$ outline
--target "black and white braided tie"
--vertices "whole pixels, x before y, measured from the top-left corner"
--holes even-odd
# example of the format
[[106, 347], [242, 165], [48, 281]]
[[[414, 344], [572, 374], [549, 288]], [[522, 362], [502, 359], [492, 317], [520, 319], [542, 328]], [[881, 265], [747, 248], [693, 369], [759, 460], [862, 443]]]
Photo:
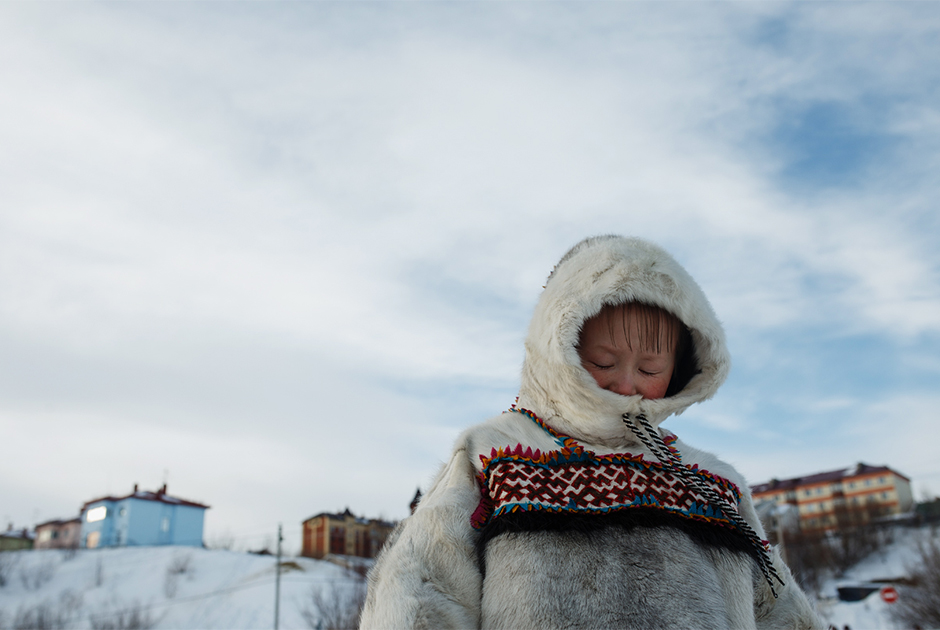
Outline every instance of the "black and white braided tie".
[[774, 578], [783, 586], [784, 583], [772, 563], [769, 552], [757, 534], [725, 497], [718, 494], [696, 475], [689, 467], [682, 464], [678, 456], [669, 449], [658, 432], [649, 423], [645, 415], [638, 413], [633, 421], [630, 414], [626, 413], [622, 417], [623, 421], [631, 431], [660, 461], [662, 465], [673, 473], [686, 484], [687, 489], [692, 488], [707, 499], [710, 505], [721, 512], [745, 537], [756, 553], [756, 561], [775, 598], [777, 594], [773, 585]]

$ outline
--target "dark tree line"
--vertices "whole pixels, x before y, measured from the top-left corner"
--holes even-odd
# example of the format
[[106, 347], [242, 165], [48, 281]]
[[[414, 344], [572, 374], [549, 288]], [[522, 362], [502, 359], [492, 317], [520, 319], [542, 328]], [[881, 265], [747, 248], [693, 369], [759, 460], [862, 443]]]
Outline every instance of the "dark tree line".
[[[795, 578], [806, 592], [818, 593], [823, 580], [830, 575], [841, 576], [849, 568], [873, 553], [877, 552], [893, 541], [894, 526], [884, 521], [885, 511], [876, 504], [861, 506], [839, 507], [832, 516], [828, 529], [805, 527], [784, 533], [783, 547], [787, 562]], [[940, 546], [936, 524], [923, 529], [915, 562], [907, 567], [908, 579], [898, 586], [900, 597], [890, 610], [892, 615], [905, 628], [940, 628]]]
[[935, 530], [932, 527], [930, 533], [919, 541], [918, 550], [918, 557], [914, 565], [909, 568], [911, 584], [902, 588], [897, 604], [892, 608], [892, 615], [906, 627], [917, 628], [940, 628], [940, 547]]
[[829, 573], [840, 576], [849, 568], [871, 554], [878, 551], [892, 541], [893, 529], [880, 522], [886, 511], [875, 503], [861, 506], [837, 505], [825, 530], [821, 527], [809, 528], [802, 526], [799, 530], [786, 533], [783, 541], [787, 563], [802, 588], [808, 592], [818, 593], [822, 581]]

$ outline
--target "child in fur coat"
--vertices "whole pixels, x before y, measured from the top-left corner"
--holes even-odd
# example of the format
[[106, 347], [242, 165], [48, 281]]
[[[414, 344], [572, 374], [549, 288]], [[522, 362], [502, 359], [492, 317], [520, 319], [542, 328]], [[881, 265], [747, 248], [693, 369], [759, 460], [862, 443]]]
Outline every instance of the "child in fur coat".
[[549, 277], [529, 327], [519, 397], [511, 409], [461, 434], [449, 459], [414, 512], [393, 532], [369, 577], [369, 590], [361, 628], [483, 628], [506, 629], [587, 628], [824, 628], [777, 553], [766, 542], [743, 477], [726, 462], [686, 444], [659, 426], [666, 418], [713, 396], [731, 367], [722, 329], [702, 290], [679, 264], [659, 247], [639, 239], [605, 236], [586, 239], [567, 252]]

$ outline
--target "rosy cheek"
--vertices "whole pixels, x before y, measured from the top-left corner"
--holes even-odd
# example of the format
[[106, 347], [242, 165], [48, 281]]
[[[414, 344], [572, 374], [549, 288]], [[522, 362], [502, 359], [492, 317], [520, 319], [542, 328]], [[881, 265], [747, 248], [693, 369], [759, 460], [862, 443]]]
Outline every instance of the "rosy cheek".
[[659, 399], [664, 397], [666, 392], [668, 388], [668, 381], [661, 381], [657, 383], [656, 394], [656, 398]]
[[649, 378], [644, 384], [643, 390], [640, 392], [645, 399], [653, 400], [662, 398], [665, 392], [665, 388], [662, 384], [660, 379], [656, 378]]

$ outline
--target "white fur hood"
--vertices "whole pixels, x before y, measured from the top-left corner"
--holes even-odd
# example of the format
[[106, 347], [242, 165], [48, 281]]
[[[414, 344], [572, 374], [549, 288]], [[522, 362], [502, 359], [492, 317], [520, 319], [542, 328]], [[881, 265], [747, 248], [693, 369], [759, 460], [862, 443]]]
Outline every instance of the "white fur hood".
[[[530, 409], [555, 428], [581, 441], [613, 448], [635, 444], [635, 439], [623, 424], [622, 414], [644, 414], [655, 427], [671, 414], [679, 414], [694, 403], [711, 398], [728, 375], [730, 364], [723, 329], [705, 295], [693, 279], [665, 250], [654, 244], [640, 239], [615, 236], [600, 236], [586, 239], [571, 249], [555, 267], [536, 306], [525, 344], [526, 354], [522, 372], [519, 406]], [[632, 301], [658, 306], [675, 315], [690, 329], [698, 372], [678, 394], [657, 400], [646, 400], [639, 396], [623, 396], [601, 389], [581, 364], [576, 348], [583, 323], [600, 312], [603, 306], [620, 304]]]

